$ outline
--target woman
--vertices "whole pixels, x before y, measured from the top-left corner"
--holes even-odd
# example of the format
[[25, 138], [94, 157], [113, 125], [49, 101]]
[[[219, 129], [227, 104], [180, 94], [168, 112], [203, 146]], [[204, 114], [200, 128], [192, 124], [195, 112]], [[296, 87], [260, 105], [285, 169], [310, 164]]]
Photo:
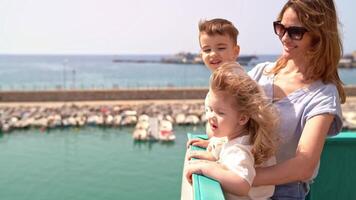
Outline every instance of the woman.
[[281, 139], [280, 145], [277, 155], [277, 165], [265, 168], [258, 168], [256, 177], [253, 184], [257, 186], [262, 185], [277, 185], [272, 199], [304, 199], [309, 190], [309, 184], [316, 176], [318, 171], [320, 158], [326, 137], [337, 134], [341, 131], [342, 125], [340, 103], [344, 103], [346, 98], [337, 69], [339, 60], [342, 54], [342, 46], [338, 29], [338, 18], [333, 0], [289, 0], [282, 9], [277, 20], [273, 24], [274, 30], [282, 44], [283, 52], [280, 58], [274, 63], [262, 63], [258, 65], [249, 72], [250, 76], [263, 86], [265, 91], [279, 111], [280, 115], [280, 125], [279, 132]]

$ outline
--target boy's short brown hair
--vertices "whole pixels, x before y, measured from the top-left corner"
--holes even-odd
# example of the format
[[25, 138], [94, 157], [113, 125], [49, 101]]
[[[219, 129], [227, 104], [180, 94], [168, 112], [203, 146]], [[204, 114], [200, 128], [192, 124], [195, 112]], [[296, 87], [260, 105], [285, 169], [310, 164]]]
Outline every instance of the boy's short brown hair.
[[201, 20], [199, 23], [199, 37], [201, 33], [205, 33], [212, 36], [217, 34], [220, 35], [227, 35], [233, 40], [234, 44], [237, 44], [237, 37], [239, 33], [238, 29], [229, 21], [225, 19], [217, 18], [209, 20]]

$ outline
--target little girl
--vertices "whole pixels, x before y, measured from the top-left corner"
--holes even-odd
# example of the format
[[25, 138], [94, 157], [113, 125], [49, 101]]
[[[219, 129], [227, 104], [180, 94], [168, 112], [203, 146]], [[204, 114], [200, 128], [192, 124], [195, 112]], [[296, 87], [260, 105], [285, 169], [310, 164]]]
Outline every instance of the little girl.
[[275, 165], [275, 160], [274, 155], [276, 148], [277, 135], [275, 131], [278, 119], [277, 114], [271, 103], [269, 103], [262, 90], [255, 81], [251, 79], [237, 63], [228, 63], [223, 65], [214, 71], [210, 78], [210, 86], [206, 104], [206, 114], [208, 122], [208, 128], [212, 135], [207, 151], [191, 151], [189, 158], [198, 158], [201, 160], [190, 160], [186, 170], [186, 177], [191, 184], [192, 180], [192, 173], [201, 174], [217, 180], [222, 186], [226, 199], [267, 199], [273, 195], [274, 190], [274, 186], [251, 187], [255, 174], [255, 167]]

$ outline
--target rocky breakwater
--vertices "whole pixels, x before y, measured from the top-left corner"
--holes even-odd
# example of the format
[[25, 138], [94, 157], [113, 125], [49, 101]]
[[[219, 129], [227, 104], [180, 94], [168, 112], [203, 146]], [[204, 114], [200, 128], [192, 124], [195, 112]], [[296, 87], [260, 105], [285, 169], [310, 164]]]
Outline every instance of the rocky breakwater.
[[[38, 128], [42, 130], [46, 130], [54, 128], [75, 127], [79, 127], [89, 125], [107, 127], [111, 127], [134, 126], [142, 115], [146, 115], [160, 119], [168, 120], [175, 125], [191, 125], [204, 124], [206, 120], [203, 100], [199, 101], [172, 101], [156, 103], [155, 102], [127, 103], [119, 104], [121, 103], [84, 104], [86, 103], [61, 104], [46, 106], [49, 104], [25, 105], [13, 105], [9, 106], [5, 104], [0, 105], [0, 132], [7, 133], [17, 129]], [[346, 103], [342, 105], [344, 130], [356, 130], [356, 97], [349, 97]]]
[[146, 115], [160, 119], [165, 119], [177, 125], [194, 125], [206, 122], [203, 103], [162, 103], [158, 104], [146, 103], [141, 104], [123, 105], [118, 104], [108, 105], [90, 105], [68, 104], [64, 104], [60, 106], [0, 106], [0, 132], [7, 133], [17, 129], [38, 128], [44, 130], [55, 128], [74, 127], [79, 127], [89, 125], [108, 127], [133, 126], [137, 123], [138, 118], [142, 115]]

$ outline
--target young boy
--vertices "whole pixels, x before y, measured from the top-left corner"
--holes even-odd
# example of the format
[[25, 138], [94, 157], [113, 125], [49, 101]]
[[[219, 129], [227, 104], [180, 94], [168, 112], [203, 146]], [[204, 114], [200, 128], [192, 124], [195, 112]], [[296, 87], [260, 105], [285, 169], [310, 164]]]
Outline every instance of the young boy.
[[[200, 52], [202, 59], [204, 63], [212, 72], [216, 70], [221, 64], [231, 62], [236, 62], [240, 51], [240, 48], [237, 42], [237, 39], [239, 32], [235, 26], [229, 21], [225, 19], [216, 18], [216, 19], [200, 21], [199, 26], [199, 36]], [[205, 147], [209, 144], [209, 140], [200, 140], [198, 139], [189, 141], [188, 144], [192, 144], [196, 146], [200, 146]], [[206, 132], [209, 137], [211, 136], [211, 131], [209, 126], [206, 127]], [[205, 105], [207, 102], [208, 94], [205, 100]], [[218, 140], [214, 142], [220, 143]]]

